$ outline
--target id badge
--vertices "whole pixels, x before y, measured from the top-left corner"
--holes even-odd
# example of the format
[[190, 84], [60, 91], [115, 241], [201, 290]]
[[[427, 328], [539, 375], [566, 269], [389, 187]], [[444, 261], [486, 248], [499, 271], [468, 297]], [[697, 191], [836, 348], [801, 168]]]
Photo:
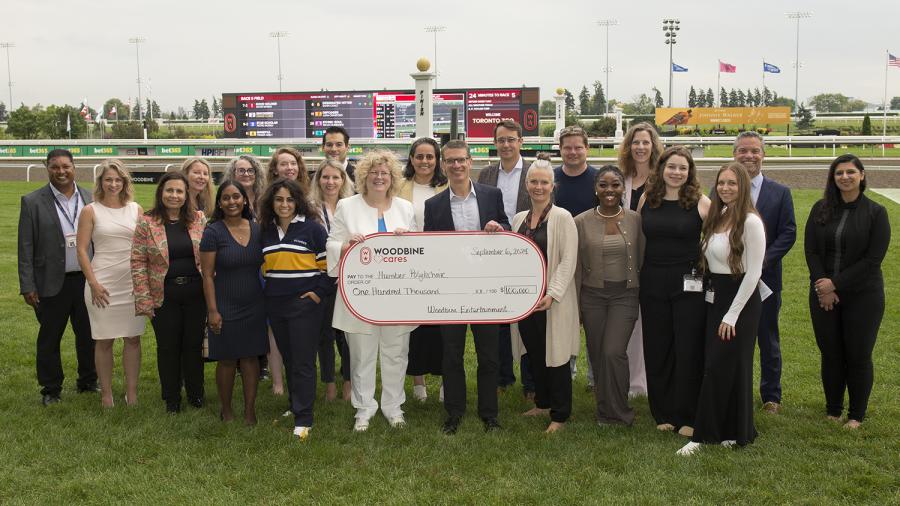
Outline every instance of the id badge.
[[76, 246], [76, 235], [77, 234], [73, 233], [71, 234], [67, 234], [65, 235], [66, 245], [67, 248], [75, 248]]
[[714, 303], [715, 293], [713, 290], [707, 290], [705, 293], [705, 301], [708, 303], [712, 304]]
[[686, 274], [683, 278], [684, 280], [683, 284], [683, 288], [684, 292], [699, 293], [703, 291], [703, 281], [702, 277], [690, 274]]

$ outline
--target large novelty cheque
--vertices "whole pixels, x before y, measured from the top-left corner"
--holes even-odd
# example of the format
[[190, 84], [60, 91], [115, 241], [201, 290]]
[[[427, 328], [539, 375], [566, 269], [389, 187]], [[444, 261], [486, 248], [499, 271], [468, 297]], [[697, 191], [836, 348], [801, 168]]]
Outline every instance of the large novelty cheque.
[[388, 233], [374, 234], [349, 248], [340, 263], [339, 292], [350, 312], [360, 319], [372, 324], [477, 323], [509, 323], [523, 319], [537, 306], [546, 289], [546, 263], [536, 244], [523, 236], [508, 232], [491, 233], [479, 232], [425, 232], [397, 235]]

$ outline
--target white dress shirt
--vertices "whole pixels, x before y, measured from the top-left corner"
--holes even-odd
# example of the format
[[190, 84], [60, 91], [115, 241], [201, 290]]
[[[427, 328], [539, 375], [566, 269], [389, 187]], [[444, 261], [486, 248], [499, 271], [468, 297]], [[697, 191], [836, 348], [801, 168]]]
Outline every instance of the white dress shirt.
[[504, 170], [501, 162], [498, 169], [497, 187], [501, 190], [503, 198], [504, 210], [510, 224], [512, 222], [516, 213], [516, 208], [521, 177], [523, 177], [523, 158], [520, 156], [516, 164], [509, 173]]
[[474, 185], [470, 179], [470, 190], [468, 195], [464, 196], [460, 196], [456, 195], [451, 186], [449, 189], [451, 213], [454, 224], [455, 231], [476, 231], [481, 230], [480, 223], [480, 217]]

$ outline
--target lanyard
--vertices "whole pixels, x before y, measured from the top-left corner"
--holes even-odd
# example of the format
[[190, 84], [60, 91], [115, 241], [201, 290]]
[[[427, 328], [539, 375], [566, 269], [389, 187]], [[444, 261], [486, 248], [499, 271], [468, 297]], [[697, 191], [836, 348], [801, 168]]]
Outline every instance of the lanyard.
[[330, 232], [331, 225], [330, 224], [330, 220], [328, 216], [328, 211], [327, 207], [323, 202], [323, 214], [326, 226], [326, 232]]
[[80, 195], [76, 187], [75, 192], [76, 197], [75, 202], [75, 209], [74, 216], [70, 218], [68, 211], [68, 205], [64, 207], [61, 205], [57, 197], [54, 194], [54, 201], [57, 207], [62, 213], [74, 231], [76, 228], [76, 222], [78, 215]]

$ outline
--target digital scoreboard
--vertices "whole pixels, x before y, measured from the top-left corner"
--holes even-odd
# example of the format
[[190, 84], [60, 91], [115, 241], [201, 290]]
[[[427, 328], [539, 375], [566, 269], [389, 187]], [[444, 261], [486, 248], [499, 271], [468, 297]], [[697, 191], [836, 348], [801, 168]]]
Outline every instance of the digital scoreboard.
[[[412, 138], [415, 134], [415, 94], [413, 90], [365, 91], [254, 93], [238, 93], [224, 94], [222, 98], [225, 138], [318, 138], [330, 126], [343, 126], [352, 138], [370, 138], [391, 139]], [[506, 118], [522, 123], [525, 136], [539, 136], [539, 88], [503, 88], [497, 89], [466, 89], [434, 90], [433, 98], [434, 134], [449, 133], [452, 109], [457, 109], [457, 129], [470, 137], [492, 137], [494, 124]]]

